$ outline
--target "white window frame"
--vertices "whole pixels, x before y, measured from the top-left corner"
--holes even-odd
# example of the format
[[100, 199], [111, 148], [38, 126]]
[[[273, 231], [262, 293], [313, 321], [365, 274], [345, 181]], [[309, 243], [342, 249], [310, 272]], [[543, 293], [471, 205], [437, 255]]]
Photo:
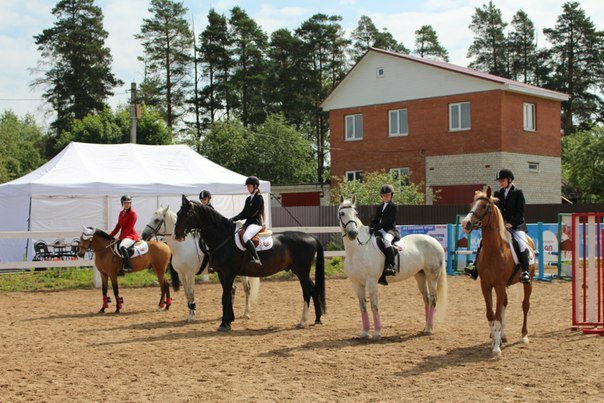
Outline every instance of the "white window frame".
[[533, 103], [523, 103], [523, 125], [524, 131], [535, 132], [536, 130], [536, 105]]
[[[345, 171], [344, 177], [345, 181], [358, 181], [362, 182], [363, 178], [363, 171], [361, 170], [354, 170], [352, 171]], [[352, 175], [352, 179], [349, 179], [349, 175]]]
[[528, 168], [529, 172], [539, 172], [540, 167], [540, 163], [538, 162], [533, 162], [529, 161], [528, 164]]
[[[400, 168], [391, 168], [389, 171], [391, 177], [392, 177], [393, 181], [397, 181], [397, 183], [398, 187], [409, 185], [410, 181], [410, 169], [407, 167], [402, 167]], [[404, 183], [401, 180], [402, 173], [403, 174], [405, 174], [406, 180]], [[394, 175], [395, 173], [397, 176], [396, 178]]]
[[[362, 114], [352, 114], [350, 115], [345, 115], [344, 129], [345, 133], [345, 141], [358, 141], [363, 139], [363, 125]], [[359, 136], [356, 132], [356, 118], [360, 119], [360, 130], [361, 132]], [[351, 118], [353, 123], [352, 126], [352, 133], [349, 133], [348, 128], [348, 122]]]
[[[471, 130], [471, 105], [469, 101], [463, 102], [453, 103], [449, 104], [449, 132], [466, 131]], [[469, 127], [462, 127], [462, 105], [466, 104], [469, 106], [469, 114], [468, 119]], [[459, 124], [459, 127], [453, 127], [453, 108], [458, 106], [458, 112], [457, 116]]]
[[[388, 135], [389, 137], [393, 137], [408, 136], [408, 109], [404, 108], [405, 109], [389, 110], [388, 113], [389, 130]], [[401, 116], [404, 112], [406, 123], [406, 131], [403, 132], [401, 129], [401, 120], [402, 122]], [[393, 133], [393, 116], [396, 116], [396, 121], [397, 131]]]

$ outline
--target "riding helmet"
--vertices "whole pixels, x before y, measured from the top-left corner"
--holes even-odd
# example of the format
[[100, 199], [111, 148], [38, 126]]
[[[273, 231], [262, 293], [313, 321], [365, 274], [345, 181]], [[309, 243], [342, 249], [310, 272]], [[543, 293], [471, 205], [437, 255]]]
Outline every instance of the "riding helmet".
[[121, 203], [127, 202], [131, 202], [132, 201], [132, 197], [129, 195], [123, 195], [121, 198]]
[[392, 185], [388, 184], [386, 184], [381, 187], [380, 192], [381, 195], [388, 194], [392, 194], [394, 193], [394, 189]]
[[512, 171], [508, 169], [502, 169], [497, 173], [496, 180], [506, 179], [513, 180], [514, 180], [514, 175]]
[[259, 179], [255, 176], [251, 176], [246, 179], [245, 183], [246, 187], [248, 185], [253, 185], [258, 187], [260, 184], [260, 183]]
[[207, 190], [202, 190], [199, 195], [199, 199], [201, 200], [206, 198], [210, 198], [212, 197], [210, 192]]

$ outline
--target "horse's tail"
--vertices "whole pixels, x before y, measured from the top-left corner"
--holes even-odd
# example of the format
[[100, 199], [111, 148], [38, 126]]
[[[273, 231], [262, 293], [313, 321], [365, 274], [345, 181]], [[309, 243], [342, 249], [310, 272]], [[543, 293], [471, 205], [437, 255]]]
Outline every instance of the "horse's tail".
[[242, 277], [242, 280], [247, 281], [249, 289], [250, 297], [250, 302], [251, 304], [255, 304], [258, 300], [259, 296], [260, 282], [260, 278], [258, 277]]
[[320, 241], [315, 238], [317, 251], [315, 271], [315, 285], [320, 301], [322, 314], [326, 314], [325, 282], [324, 254], [324, 250], [322, 245]]
[[174, 291], [179, 291], [180, 287], [180, 279], [178, 274], [173, 267], [171, 262], [170, 260], [169, 266], [169, 270], [172, 282], [172, 286]]
[[442, 259], [440, 274], [438, 278], [437, 285], [437, 298], [436, 321], [442, 323], [446, 315], [447, 307], [448, 292], [447, 285], [447, 275], [445, 255], [443, 250], [441, 259]]

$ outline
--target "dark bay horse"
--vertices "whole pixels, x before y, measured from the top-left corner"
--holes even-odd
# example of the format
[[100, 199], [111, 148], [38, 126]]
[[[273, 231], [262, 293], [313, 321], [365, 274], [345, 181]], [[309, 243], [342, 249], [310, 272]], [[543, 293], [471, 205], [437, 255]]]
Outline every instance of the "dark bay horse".
[[[123, 298], [119, 296], [117, 277], [122, 265], [122, 258], [114, 253], [113, 246], [117, 240], [100, 229], [85, 227], [80, 239], [78, 256], [83, 257], [87, 249], [93, 249], [95, 257], [95, 264], [101, 274], [102, 284], [103, 305], [98, 313], [104, 313], [110, 301], [107, 295], [109, 278], [111, 279], [116, 305], [116, 313], [119, 313], [123, 305]], [[162, 242], [154, 241], [148, 241], [148, 253], [131, 258], [132, 272], [140, 271], [150, 267], [154, 270], [161, 288], [161, 295], [158, 309], [164, 308], [168, 310], [172, 302], [170, 295], [169, 284], [165, 277], [166, 270], [169, 265], [171, 253], [169, 247]], [[178, 291], [180, 282], [177, 273], [171, 268], [171, 274], [174, 290]]]
[[[313, 236], [303, 232], [290, 231], [273, 235], [274, 241], [271, 249], [257, 252], [263, 264], [259, 267], [249, 262], [249, 252], [238, 249], [234, 241], [235, 224], [215, 210], [195, 201], [189, 201], [183, 194], [181, 207], [178, 212], [175, 227], [175, 236], [177, 240], [184, 240], [186, 230], [199, 229], [202, 238], [209, 248], [210, 265], [218, 274], [223, 289], [222, 298], [223, 313], [219, 331], [229, 331], [234, 318], [231, 289], [236, 276], [263, 277], [269, 276], [284, 270], [291, 270], [299, 279], [303, 293], [304, 305], [301, 320], [297, 327], [304, 327], [307, 323], [311, 297], [315, 308], [315, 324], [321, 324], [321, 317], [325, 312], [325, 293], [324, 252], [320, 241]], [[311, 280], [310, 273], [316, 253], [315, 283]]]
[[[462, 221], [462, 225], [466, 233], [470, 233], [474, 228], [482, 228], [482, 249], [476, 263], [481, 283], [481, 287], [486, 306], [486, 315], [489, 323], [492, 340], [492, 355], [499, 357], [501, 353], [501, 342], [506, 341], [505, 330], [505, 311], [508, 303], [507, 292], [507, 286], [520, 282], [521, 270], [517, 270], [510, 245], [511, 235], [505, 228], [503, 217], [492, 196], [492, 189], [488, 187], [486, 193], [477, 191], [469, 213]], [[523, 284], [524, 288], [523, 310], [522, 343], [528, 343], [527, 318], [530, 306], [530, 298], [532, 291], [532, 282]], [[534, 257], [534, 243], [527, 235], [527, 245]], [[495, 288], [496, 298], [496, 307], [494, 312], [492, 292]], [[531, 264], [530, 269], [531, 281], [534, 275], [535, 264]]]

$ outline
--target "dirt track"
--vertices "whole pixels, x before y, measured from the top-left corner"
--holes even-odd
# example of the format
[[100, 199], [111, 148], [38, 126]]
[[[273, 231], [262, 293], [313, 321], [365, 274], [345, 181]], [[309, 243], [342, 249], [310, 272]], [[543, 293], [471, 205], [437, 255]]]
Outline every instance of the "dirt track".
[[[467, 278], [449, 278], [449, 310], [444, 324], [438, 325], [433, 336], [422, 336], [423, 308], [414, 280], [381, 288], [383, 339], [377, 342], [365, 342], [356, 338], [361, 325], [357, 305], [348, 279], [327, 280], [328, 313], [322, 325], [300, 330], [294, 328], [301, 314], [301, 292], [297, 282], [262, 282], [259, 302], [253, 307], [251, 320], [237, 319], [230, 334], [218, 334], [220, 289], [218, 284], [197, 285], [198, 322], [185, 325], [186, 305], [182, 291], [177, 294], [171, 312], [155, 312], [159, 292], [156, 288], [124, 289], [125, 311], [121, 314], [95, 315], [101, 303], [100, 290], [0, 294], [0, 401], [102, 401], [175, 401], [224, 400], [231, 401], [336, 400], [389, 401], [413, 400], [480, 401], [490, 400], [521, 401], [593, 401], [601, 399], [604, 391], [604, 337], [584, 335], [570, 331], [570, 283], [536, 284], [529, 321], [530, 345], [518, 344], [521, 322], [521, 288], [511, 290], [508, 314], [508, 343], [499, 362], [490, 358], [488, 331], [479, 284]], [[241, 315], [243, 304], [242, 286], [238, 287], [236, 315]]]

